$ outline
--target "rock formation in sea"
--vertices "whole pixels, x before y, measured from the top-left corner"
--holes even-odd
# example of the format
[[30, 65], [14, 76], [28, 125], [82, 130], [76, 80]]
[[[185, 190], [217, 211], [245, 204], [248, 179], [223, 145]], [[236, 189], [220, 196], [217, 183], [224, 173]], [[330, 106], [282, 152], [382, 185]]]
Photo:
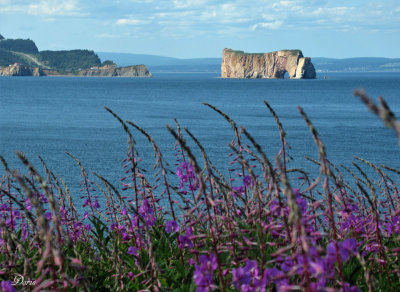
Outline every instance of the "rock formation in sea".
[[0, 67], [0, 76], [43, 76], [45, 75], [42, 69], [37, 67], [31, 67], [19, 64], [15, 64], [13, 65], [6, 66], [4, 67]]
[[316, 74], [315, 69], [309, 57], [304, 57], [300, 50], [283, 50], [267, 53], [246, 53], [242, 51], [235, 51], [231, 49], [224, 49], [223, 52], [221, 68], [221, 78], [284, 78], [286, 71], [290, 78], [301, 79], [316, 79]]
[[112, 66], [94, 67], [89, 69], [81, 70], [78, 74], [79, 76], [94, 77], [150, 77], [153, 75], [149, 71], [145, 65], [135, 65], [137, 66], [118, 67]]

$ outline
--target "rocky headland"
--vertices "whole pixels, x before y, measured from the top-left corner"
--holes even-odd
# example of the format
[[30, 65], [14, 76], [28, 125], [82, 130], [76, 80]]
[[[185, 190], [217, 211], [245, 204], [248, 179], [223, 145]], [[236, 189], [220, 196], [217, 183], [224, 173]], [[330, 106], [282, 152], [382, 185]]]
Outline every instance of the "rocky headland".
[[316, 79], [316, 72], [310, 57], [304, 57], [300, 50], [283, 50], [267, 53], [246, 53], [242, 51], [235, 51], [231, 49], [224, 49], [223, 52], [221, 68], [221, 78], [284, 78], [286, 71], [290, 78], [299, 79]]
[[78, 76], [93, 77], [150, 77], [153, 75], [149, 71], [145, 65], [137, 65], [133, 66], [119, 67], [114, 66], [110, 66], [96, 67], [88, 69], [82, 70], [78, 73]]
[[31, 67], [19, 64], [13, 64], [15, 65], [3, 66], [5, 67], [0, 67], [0, 76], [44, 76], [45, 74], [41, 68], [37, 67]]

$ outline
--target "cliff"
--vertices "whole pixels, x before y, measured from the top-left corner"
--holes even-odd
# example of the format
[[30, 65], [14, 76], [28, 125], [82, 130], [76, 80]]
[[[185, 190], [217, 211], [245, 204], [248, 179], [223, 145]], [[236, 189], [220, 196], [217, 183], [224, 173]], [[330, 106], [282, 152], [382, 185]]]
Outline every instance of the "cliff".
[[15, 65], [11, 65], [4, 67], [0, 67], [0, 76], [43, 76], [45, 75], [42, 69], [37, 67], [35, 68], [22, 65], [18, 64], [13, 64]]
[[145, 65], [137, 65], [135, 66], [120, 67], [110, 66], [96, 67], [84, 70], [81, 70], [78, 74], [79, 76], [94, 77], [150, 77], [153, 75], [149, 71]]
[[316, 78], [316, 73], [310, 57], [303, 57], [301, 50], [284, 50], [267, 53], [254, 54], [246, 53], [242, 51], [236, 51], [229, 49], [224, 49], [223, 52], [221, 68], [221, 78], [284, 78], [285, 73], [288, 72], [289, 78], [302, 79], [312, 79]]

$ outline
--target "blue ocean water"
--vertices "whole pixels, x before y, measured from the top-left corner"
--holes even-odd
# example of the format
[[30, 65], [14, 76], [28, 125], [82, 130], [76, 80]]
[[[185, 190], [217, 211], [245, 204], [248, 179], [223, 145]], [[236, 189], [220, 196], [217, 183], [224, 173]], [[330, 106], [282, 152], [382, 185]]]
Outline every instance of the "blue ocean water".
[[[178, 119], [181, 125], [190, 129], [207, 150], [212, 162], [225, 172], [229, 167], [228, 144], [234, 136], [230, 126], [223, 118], [201, 103], [207, 102], [221, 109], [249, 131], [263, 147], [272, 161], [281, 147], [276, 123], [262, 101], [267, 100], [277, 113], [283, 124], [294, 161], [289, 164], [293, 167], [301, 167], [317, 175], [318, 169], [303, 157], [307, 155], [317, 159], [318, 154], [309, 130], [297, 110], [297, 105], [301, 105], [316, 127], [326, 147], [329, 159], [338, 165], [343, 164], [351, 167], [354, 154], [378, 164], [400, 167], [398, 141], [392, 130], [385, 128], [380, 120], [368, 111], [364, 105], [353, 95], [353, 90], [363, 88], [375, 101], [380, 94], [385, 98], [395, 113], [400, 114], [400, 73], [330, 73], [327, 79], [305, 80], [268, 80], [222, 79], [215, 74], [156, 74], [150, 79], [134, 78], [21, 77], [0, 78], [0, 154], [4, 156], [12, 168], [22, 168], [14, 154], [19, 149], [41, 169], [37, 156], [39, 153], [53, 171], [64, 178], [73, 191], [79, 188], [79, 170], [74, 161], [64, 153], [69, 151], [80, 159], [89, 172], [96, 171], [117, 185], [123, 174], [121, 161], [125, 156], [127, 145], [127, 137], [121, 126], [103, 107], [108, 106], [122, 118], [138, 124], [151, 134], [172, 164], [174, 140], [166, 129], [165, 124], [174, 125], [174, 118]], [[144, 165], [149, 170], [154, 162], [152, 148], [138, 132], [133, 130]], [[5, 172], [0, 165], [0, 174]]]

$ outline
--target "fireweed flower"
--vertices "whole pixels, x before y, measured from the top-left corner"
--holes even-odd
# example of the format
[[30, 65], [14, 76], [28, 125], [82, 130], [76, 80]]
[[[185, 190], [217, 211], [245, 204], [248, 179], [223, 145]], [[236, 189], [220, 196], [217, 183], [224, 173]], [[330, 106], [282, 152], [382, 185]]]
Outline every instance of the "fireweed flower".
[[131, 245], [128, 249], [127, 253], [131, 255], [138, 256], [137, 249], [136, 247], [132, 246]]
[[156, 219], [153, 214], [153, 208], [151, 208], [149, 203], [148, 200], [145, 199], [143, 202], [142, 206], [139, 209], [139, 213], [140, 215], [145, 221], [148, 226], [154, 226]]
[[124, 217], [125, 216], [127, 215], [127, 209], [126, 208], [122, 208], [121, 213]]
[[198, 189], [199, 187], [199, 180], [194, 173], [193, 166], [185, 162], [183, 162], [177, 169], [176, 174], [180, 180], [180, 188], [183, 192], [184, 191], [185, 185], [188, 181], [190, 182], [188, 186], [189, 191], [194, 191]]
[[174, 232], [178, 232], [180, 228], [176, 221], [167, 221], [166, 224], [166, 232], [169, 233]]
[[97, 196], [96, 195], [95, 200], [93, 204], [93, 208], [96, 209], [100, 208], [100, 204], [99, 204]]
[[257, 261], [253, 260], [247, 260], [245, 267], [240, 267], [232, 270], [233, 282], [236, 288], [241, 291], [261, 291], [265, 289], [265, 283], [261, 281], [261, 276], [258, 269], [257, 265]]
[[391, 220], [390, 222], [386, 224], [386, 228], [389, 235], [396, 234], [396, 235], [400, 234], [400, 216], [392, 216]]
[[28, 211], [31, 211], [32, 210], [32, 206], [28, 198], [25, 200], [25, 206]]
[[343, 261], [347, 261], [350, 257], [352, 255], [356, 253], [357, 251], [357, 243], [355, 239], [353, 238], [345, 239], [345, 240], [339, 244], [339, 254]]
[[6, 281], [2, 281], [1, 284], [1, 290], [4, 292], [12, 292], [17, 291], [10, 280]]
[[126, 241], [130, 240], [131, 236], [127, 233], [125, 231], [122, 235], [122, 239], [125, 241]]
[[128, 272], [128, 276], [127, 274], [128, 278], [131, 278], [129, 279], [133, 280], [135, 275], [134, 274], [133, 272]]
[[246, 175], [246, 176], [243, 177], [243, 182], [244, 186], [248, 187], [249, 186], [251, 185], [252, 181], [251, 177]]
[[186, 230], [186, 231], [185, 235], [179, 235], [179, 239], [180, 243], [178, 247], [181, 248], [189, 248], [189, 249], [193, 248], [193, 243], [191, 239], [190, 238], [192, 235], [192, 231], [190, 227], [189, 226]]
[[[351, 239], [347, 239], [342, 242], [338, 242], [338, 249], [340, 258], [345, 262], [349, 259], [351, 255], [354, 255], [357, 251], [357, 243], [355, 239], [353, 238], [349, 238]], [[334, 277], [334, 267], [336, 260], [336, 250], [335, 246], [333, 242], [330, 242], [327, 246], [326, 251], [327, 249], [327, 253], [325, 257], [325, 261], [324, 266], [325, 274], [330, 277]]]
[[46, 211], [45, 216], [47, 220], [51, 220], [52, 218], [52, 213], [51, 212], [47, 212]]
[[360, 292], [361, 290], [356, 286], [350, 286], [350, 284], [348, 283], [344, 283], [344, 287], [340, 289], [342, 290], [339, 291], [344, 292]]
[[0, 211], [5, 212], [9, 212], [10, 210], [10, 206], [7, 204], [1, 204], [0, 207]]
[[215, 286], [213, 282], [213, 273], [217, 268], [217, 263], [215, 254], [211, 254], [210, 256], [205, 255], [201, 255], [199, 258], [199, 265], [195, 264], [194, 280], [197, 286], [197, 292], [203, 292], [210, 291], [214, 290]]

